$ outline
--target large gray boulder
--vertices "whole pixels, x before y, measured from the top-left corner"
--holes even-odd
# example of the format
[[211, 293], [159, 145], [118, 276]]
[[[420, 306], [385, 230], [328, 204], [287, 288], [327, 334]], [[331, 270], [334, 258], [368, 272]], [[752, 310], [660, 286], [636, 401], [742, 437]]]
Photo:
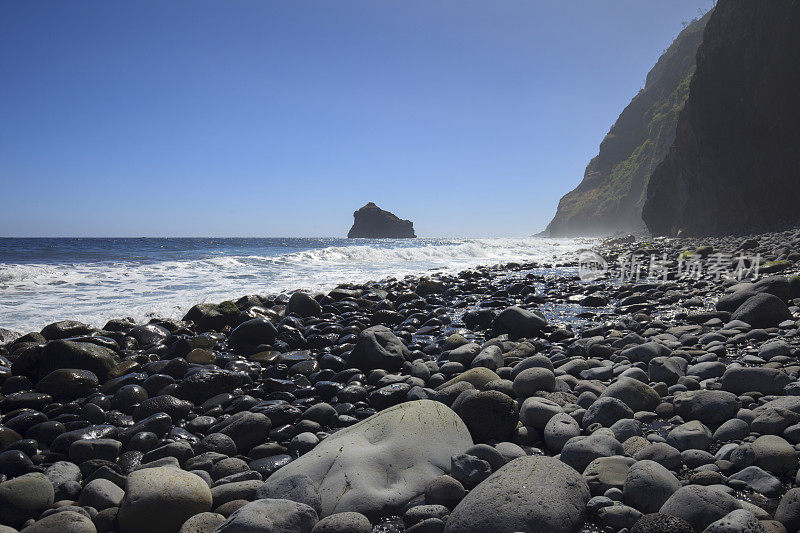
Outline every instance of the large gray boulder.
[[605, 389], [599, 398], [611, 397], [619, 399], [635, 412], [642, 411], [654, 411], [660, 402], [660, 396], [655, 390], [645, 383], [633, 378], [620, 376], [617, 381]]
[[547, 321], [543, 314], [537, 310], [527, 310], [516, 306], [512, 306], [502, 311], [494, 320], [492, 326], [495, 332], [499, 334], [508, 334], [513, 337], [519, 338], [534, 337], [547, 325]]
[[199, 513], [209, 511], [212, 505], [212, 496], [210, 488], [202, 478], [189, 472], [169, 466], [140, 469], [128, 475], [125, 486], [125, 495], [121, 503], [118, 515], [119, 533], [134, 533], [144, 531], [152, 533], [175, 533], [189, 517]]
[[734, 312], [746, 301], [751, 297], [757, 294], [766, 293], [772, 294], [785, 301], [790, 298], [790, 287], [789, 280], [783, 276], [770, 276], [760, 280], [754, 284], [748, 283], [740, 283], [730, 288], [728, 293], [720, 297], [716, 304], [716, 309], [723, 311]]
[[756, 516], [750, 510], [740, 509], [731, 512], [724, 517], [710, 524], [702, 533], [767, 533], [767, 531], [761, 524]]
[[520, 531], [531, 533], [572, 533], [580, 530], [586, 518], [586, 505], [590, 496], [589, 488], [579, 473], [570, 467], [554, 458], [543, 456], [527, 456], [512, 460], [476, 487], [456, 506], [446, 524], [445, 533], [482, 533], [486, 532], [509, 533]]
[[591, 494], [597, 496], [603, 495], [608, 490], [614, 488], [622, 490], [628, 473], [635, 460], [629, 457], [621, 456], [613, 456], [609, 457], [600, 457], [592, 461], [583, 472], [583, 477], [590, 489]]
[[797, 452], [793, 446], [780, 436], [772, 435], [762, 435], [755, 440], [752, 444], [752, 448], [755, 455], [755, 465], [769, 472], [780, 473], [796, 470], [798, 465], [798, 459]]
[[600, 457], [609, 457], [617, 455], [624, 455], [624, 451], [621, 444], [611, 435], [598, 431], [588, 436], [582, 436], [574, 437], [565, 444], [560, 455], [560, 460], [582, 473], [592, 461]]
[[314, 316], [318, 316], [322, 313], [322, 308], [318, 301], [309, 295], [302, 292], [295, 292], [291, 296], [286, 308], [286, 314], [294, 313], [303, 318]]
[[10, 480], [0, 483], [0, 524], [8, 525], [14, 527], [20, 527], [26, 520], [37, 517], [54, 502], [54, 489], [50, 479], [43, 474], [38, 472], [25, 474]]
[[790, 383], [791, 379], [788, 374], [779, 369], [766, 367], [752, 367], [730, 366], [725, 372], [722, 377], [721, 384], [723, 391], [727, 391], [735, 394], [741, 394], [754, 391], [767, 395], [775, 395], [782, 394], [784, 387]]
[[[87, 515], [71, 510], [64, 510], [49, 515], [37, 521], [21, 530], [22, 532], [27, 533], [97, 533], [97, 529], [95, 525]], [[0, 525], [0, 533], [10, 533], [3, 530]]]
[[731, 316], [731, 320], [740, 320], [756, 328], [765, 328], [777, 326], [781, 322], [785, 320], [791, 319], [791, 313], [786, 304], [779, 297], [766, 293], [760, 293], [752, 296], [739, 306]]
[[395, 334], [385, 326], [377, 325], [364, 330], [359, 334], [355, 346], [350, 355], [349, 361], [351, 365], [362, 370], [384, 369], [389, 370], [399, 370], [403, 363], [411, 359], [410, 351]]
[[283, 499], [258, 499], [243, 506], [231, 514], [228, 519], [215, 529], [213, 533], [310, 533], [318, 521], [318, 517], [315, 511], [309, 506], [305, 504]]
[[106, 380], [111, 369], [119, 362], [119, 358], [111, 349], [92, 343], [67, 340], [56, 340], [47, 343], [43, 349], [39, 370], [39, 377], [43, 378], [55, 370], [66, 368], [88, 370], [98, 377], [101, 382]]
[[775, 519], [785, 526], [788, 531], [796, 531], [800, 530], [800, 488], [792, 488], [786, 492], [780, 501], [775, 513]]
[[280, 482], [274, 483], [266, 483], [260, 486], [255, 494], [257, 499], [285, 499], [305, 504], [313, 508], [318, 516], [321, 512], [321, 499], [316, 484], [307, 476], [300, 474], [283, 478]]
[[680, 518], [691, 524], [695, 531], [702, 531], [712, 523], [724, 517], [730, 512], [741, 508], [741, 504], [734, 498], [725, 492], [709, 487], [697, 485], [688, 485], [678, 489], [664, 504], [658, 512]]
[[686, 423], [677, 426], [668, 433], [666, 440], [667, 443], [681, 451], [690, 450], [707, 450], [712, 440], [712, 435], [709, 429], [703, 424], [695, 419]]
[[582, 422], [583, 426], [587, 428], [594, 423], [598, 423], [605, 427], [610, 427], [619, 420], [633, 418], [634, 414], [633, 410], [626, 404], [622, 401], [613, 397], [603, 397], [596, 400], [589, 407], [584, 415]]
[[397, 509], [424, 491], [429, 482], [449, 471], [451, 456], [465, 453], [473, 444], [469, 431], [458, 415], [443, 404], [429, 400], [418, 400], [393, 406], [359, 423], [337, 432], [321, 442], [312, 450], [274, 473], [265, 483], [263, 490], [266, 494], [270, 487], [282, 484], [286, 478], [300, 474], [308, 476], [317, 487], [322, 503], [320, 517], [346, 511], [354, 511], [369, 515], [379, 514]]
[[733, 419], [741, 406], [736, 395], [730, 392], [715, 390], [697, 390], [695, 391], [688, 391], [676, 394], [673, 402], [677, 413], [686, 420], [698, 420], [707, 426], [718, 426], [729, 419]]
[[680, 481], [664, 466], [654, 461], [648, 460], [638, 461], [629, 469], [624, 483], [623, 494], [624, 502], [645, 514], [657, 512], [662, 506], [681, 486]]

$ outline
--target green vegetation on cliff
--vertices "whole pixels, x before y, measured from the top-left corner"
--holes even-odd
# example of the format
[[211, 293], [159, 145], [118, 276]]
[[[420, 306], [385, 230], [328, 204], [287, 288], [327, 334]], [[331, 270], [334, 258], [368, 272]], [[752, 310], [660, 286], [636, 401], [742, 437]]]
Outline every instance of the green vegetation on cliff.
[[644, 228], [641, 215], [650, 175], [664, 158], [674, 140], [678, 116], [688, 97], [690, 84], [695, 71], [695, 57], [710, 13], [688, 25], [664, 53], [647, 76], [645, 87], [629, 104], [601, 143], [599, 153], [588, 165], [582, 182], [560, 200], [556, 214], [545, 232], [551, 236], [594, 235], [621, 230], [636, 230]]
[[690, 93], [677, 122], [674, 142], [669, 151], [650, 176], [642, 217], [652, 234], [693, 236], [759, 233], [784, 229], [800, 223], [798, 204], [800, 193], [800, 102], [798, 95], [800, 75], [800, 0], [759, 1], [745, 0], [719, 0], [705, 29], [703, 40], [696, 54], [696, 71], [692, 79]]

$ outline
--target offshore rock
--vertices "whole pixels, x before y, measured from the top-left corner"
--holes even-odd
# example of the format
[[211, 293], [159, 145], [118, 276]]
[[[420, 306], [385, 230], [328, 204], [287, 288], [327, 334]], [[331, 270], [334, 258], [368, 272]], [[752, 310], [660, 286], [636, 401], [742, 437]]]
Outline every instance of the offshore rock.
[[371, 201], [354, 213], [354, 223], [348, 234], [348, 238], [416, 238], [412, 222], [408, 220], [402, 220], [392, 213], [381, 209]]

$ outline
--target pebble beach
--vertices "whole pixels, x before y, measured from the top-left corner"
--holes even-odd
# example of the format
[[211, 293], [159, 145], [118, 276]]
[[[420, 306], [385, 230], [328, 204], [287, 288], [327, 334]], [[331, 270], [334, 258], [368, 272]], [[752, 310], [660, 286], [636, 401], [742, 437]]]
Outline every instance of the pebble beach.
[[798, 457], [800, 450], [800, 267], [800, 230], [756, 235], [698, 239], [627, 237], [603, 241], [590, 252], [603, 267], [588, 274], [576, 250], [566, 251], [556, 264], [520, 261], [364, 283], [345, 283], [327, 292], [233, 295], [232, 300], [194, 305], [182, 318], [112, 319], [100, 327], [73, 320], [52, 323], [35, 332], [4, 333], [0, 361], [0, 532], [210, 533], [215, 532], [396, 533], [447, 532], [793, 532], [800, 529]]

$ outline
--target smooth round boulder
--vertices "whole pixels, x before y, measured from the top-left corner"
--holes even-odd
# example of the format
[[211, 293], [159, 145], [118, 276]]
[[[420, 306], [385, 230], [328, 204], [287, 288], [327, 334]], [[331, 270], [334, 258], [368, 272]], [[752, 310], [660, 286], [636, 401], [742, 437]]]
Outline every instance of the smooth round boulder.
[[399, 370], [403, 363], [411, 359], [411, 353], [405, 345], [391, 330], [384, 326], [376, 325], [365, 329], [359, 334], [349, 359], [351, 365], [362, 370], [382, 369], [392, 371]]
[[612, 436], [598, 431], [589, 436], [574, 437], [564, 445], [560, 457], [562, 461], [578, 471], [583, 472], [592, 461], [600, 457], [607, 457], [625, 454], [622, 445]]
[[322, 312], [322, 307], [316, 300], [307, 294], [301, 292], [297, 292], [292, 294], [286, 307], [286, 314], [295, 314], [303, 318], [312, 317], [318, 317]]
[[563, 408], [554, 401], [546, 398], [536, 397], [530, 397], [523, 402], [520, 408], [519, 417], [523, 425], [536, 428], [536, 429], [543, 430], [548, 422], [555, 414], [563, 412]]
[[242, 385], [243, 377], [242, 373], [215, 368], [204, 368], [198, 371], [191, 373], [177, 384], [174, 390], [173, 395], [178, 398], [192, 402], [196, 405], [198, 405], [220, 394], [227, 393], [236, 388]]
[[124, 496], [124, 490], [108, 479], [98, 478], [86, 484], [83, 488], [77, 503], [80, 506], [90, 506], [100, 511], [112, 507], [118, 507]]
[[62, 368], [53, 371], [46, 375], [36, 384], [36, 391], [51, 395], [56, 400], [64, 400], [71, 401], [86, 396], [98, 386], [99, 381], [97, 376], [90, 370]]
[[551, 418], [547, 423], [544, 430], [544, 441], [547, 449], [555, 453], [560, 453], [567, 442], [572, 438], [580, 435], [581, 432], [580, 427], [574, 418], [570, 415], [566, 413], [558, 413]]
[[779, 479], [760, 468], [756, 466], [749, 466], [729, 476], [729, 480], [739, 480], [747, 483], [747, 488], [765, 495], [774, 495], [779, 493], [783, 488], [782, 484]]
[[712, 435], [709, 429], [699, 421], [695, 420], [674, 427], [667, 435], [666, 442], [670, 445], [681, 451], [692, 449], [703, 450], [707, 450], [712, 440]]
[[519, 414], [516, 404], [512, 398], [498, 391], [482, 391], [468, 397], [461, 403], [460, 410], [461, 417], [476, 442], [505, 441], [512, 437], [517, 424]]
[[64, 320], [47, 325], [41, 330], [41, 334], [46, 340], [63, 339], [91, 334], [92, 328], [88, 325], [77, 321], [69, 320]]
[[372, 533], [372, 526], [368, 518], [361, 513], [351, 512], [344, 512], [328, 516], [320, 520], [312, 529], [312, 533]]
[[318, 521], [318, 516], [312, 508], [305, 504], [283, 499], [259, 499], [245, 505], [234, 512], [216, 529], [214, 533], [310, 533]]
[[172, 533], [178, 530], [187, 519], [196, 514], [209, 511], [212, 505], [212, 495], [208, 484], [199, 476], [174, 467], [162, 466], [137, 470], [128, 475], [125, 484], [125, 492], [118, 515], [119, 529], [120, 533], [133, 533], [144, 531], [155, 533]]
[[791, 313], [786, 304], [778, 297], [774, 295], [766, 293], [760, 293], [750, 297], [735, 310], [731, 316], [731, 320], [740, 320], [755, 328], [767, 328], [776, 326], [785, 320], [791, 319]]
[[699, 390], [680, 393], [675, 395], [673, 402], [676, 412], [685, 420], [698, 420], [708, 426], [717, 426], [735, 417], [740, 407], [739, 402], [735, 394], [726, 391], [714, 390]]
[[178, 533], [213, 533], [219, 525], [221, 525], [226, 519], [226, 517], [218, 513], [210, 512], [204, 512], [195, 515], [186, 520], [181, 527]]
[[502, 379], [494, 372], [490, 368], [483, 367], [471, 368], [436, 387], [436, 391], [442, 391], [458, 383], [467, 383], [471, 385], [476, 389], [482, 389], [488, 383]]
[[713, 488], [697, 485], [688, 485], [678, 489], [664, 504], [658, 512], [680, 518], [686, 521], [697, 531], [702, 531], [713, 522], [722, 518], [730, 512], [741, 508], [740, 502], [728, 494]]
[[649, 460], [637, 461], [628, 471], [623, 488], [623, 500], [629, 505], [646, 514], [657, 512], [663, 505], [682, 485], [673, 473], [657, 462]]
[[102, 382], [106, 381], [112, 368], [120, 361], [114, 350], [92, 343], [67, 340], [55, 340], [47, 343], [43, 349], [39, 367], [39, 377], [43, 378], [55, 370], [66, 368], [87, 370], [93, 373]]
[[800, 530], [800, 488], [792, 488], [783, 495], [775, 512], [775, 519], [785, 526], [786, 530], [792, 532]]
[[583, 477], [590, 489], [591, 494], [597, 496], [603, 495], [609, 490], [613, 488], [622, 490], [628, 473], [630, 468], [636, 461], [632, 458], [621, 456], [613, 456], [609, 457], [600, 457], [592, 461], [586, 468], [583, 473]]
[[221, 433], [231, 438], [236, 446], [237, 451], [244, 454], [261, 442], [267, 437], [271, 428], [271, 421], [267, 416], [261, 413], [255, 413], [247, 411], [243, 411], [235, 414], [229, 418], [224, 420], [213, 426], [209, 429], [209, 433]]
[[97, 533], [97, 528], [91, 519], [87, 516], [78, 512], [70, 510], [67, 510], [51, 514], [22, 529], [21, 532], [28, 533]]
[[0, 484], [0, 524], [19, 528], [26, 520], [37, 517], [54, 502], [54, 488], [48, 477], [41, 473], [35, 472], [23, 475], [4, 482]]
[[587, 427], [598, 422], [601, 426], [610, 428], [612, 425], [620, 420], [633, 418], [634, 414], [633, 410], [620, 400], [612, 397], [602, 397], [594, 401], [585, 412], [582, 421], [582, 426]]
[[309, 477], [317, 487], [322, 501], [322, 518], [338, 512], [353, 511], [368, 515], [377, 515], [398, 509], [416, 496], [423, 493], [428, 484], [434, 479], [450, 471], [451, 456], [462, 454], [473, 445], [472, 437], [461, 418], [444, 404], [428, 400], [417, 400], [399, 404], [333, 434], [320, 442], [314, 449], [273, 473], [265, 482], [265, 486], [276, 486], [291, 476], [302, 474]]
[[535, 337], [547, 325], [547, 321], [543, 314], [537, 310], [529, 311], [516, 306], [513, 306], [501, 311], [493, 321], [492, 326], [495, 332], [499, 334], [508, 334], [515, 338]]
[[515, 395], [519, 398], [527, 398], [532, 396], [538, 391], [552, 392], [555, 388], [555, 374], [547, 368], [533, 367], [521, 371], [513, 380], [513, 390]]
[[797, 452], [791, 444], [781, 437], [774, 435], [763, 435], [755, 440], [752, 444], [752, 448], [755, 455], [755, 465], [769, 472], [778, 473], [785, 472], [797, 469], [798, 463]]
[[312, 480], [308, 476], [301, 474], [284, 477], [280, 482], [274, 483], [265, 483], [257, 490], [255, 495], [257, 499], [285, 499], [305, 504], [313, 508], [318, 516], [321, 512], [321, 498], [317, 487]]
[[635, 412], [642, 411], [654, 411], [661, 401], [659, 394], [651, 387], [635, 378], [620, 376], [617, 380], [604, 390], [600, 398], [610, 397], [619, 399]]
[[684, 376], [684, 369], [679, 363], [677, 358], [663, 357], [656, 357], [650, 360], [648, 367], [648, 374], [650, 381], [657, 382], [663, 382], [670, 386], [676, 384], [681, 377]]
[[461, 483], [450, 475], [442, 475], [432, 480], [425, 488], [425, 503], [432, 505], [443, 505], [452, 509], [464, 497], [466, 493], [465, 489]]
[[748, 436], [750, 432], [749, 424], [743, 420], [737, 418], [733, 418], [721, 424], [716, 430], [713, 435], [714, 441], [721, 442], [726, 442], [736, 440], [741, 440]]
[[262, 344], [268, 344], [273, 342], [277, 336], [278, 332], [274, 325], [268, 320], [264, 318], [256, 318], [246, 321], [237, 326], [231, 333], [229, 337], [229, 341], [232, 345], [245, 344], [256, 346]]
[[669, 470], [678, 470], [683, 461], [680, 451], [674, 447], [664, 442], [656, 442], [646, 446], [635, 453], [634, 457], [637, 461], [650, 460], [657, 462]]
[[751, 367], [729, 366], [723, 375], [721, 381], [721, 387], [723, 391], [727, 391], [734, 394], [743, 394], [754, 391], [767, 395], [777, 395], [782, 394], [785, 387], [792, 381], [789, 375], [779, 369], [767, 367]]
[[500, 533], [510, 533], [520, 531], [563, 533], [579, 532], [586, 518], [586, 506], [590, 496], [589, 488], [579, 473], [557, 459], [544, 456], [526, 456], [511, 461], [472, 490], [467, 495], [455, 508], [446, 523], [445, 532], [456, 533], [481, 533], [489, 531]]
[[766, 533], [766, 531], [761, 525], [757, 517], [749, 510], [741, 509], [730, 512], [724, 517], [710, 524], [702, 533]]

